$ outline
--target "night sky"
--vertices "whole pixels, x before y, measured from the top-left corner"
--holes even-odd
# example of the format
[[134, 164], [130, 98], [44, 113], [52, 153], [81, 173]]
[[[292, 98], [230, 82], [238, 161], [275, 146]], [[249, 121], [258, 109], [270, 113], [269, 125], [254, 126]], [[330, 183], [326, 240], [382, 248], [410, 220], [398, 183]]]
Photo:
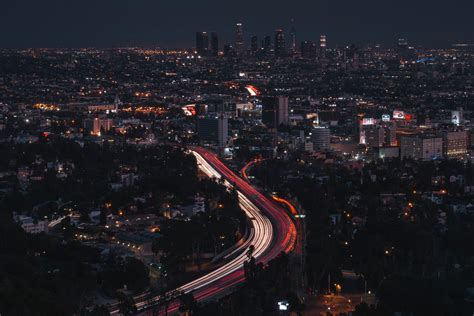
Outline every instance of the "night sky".
[[185, 48], [194, 46], [195, 32], [200, 30], [217, 31], [221, 39], [221, 45], [232, 40], [233, 25], [237, 22], [244, 22], [246, 42], [254, 34], [261, 38], [267, 34], [273, 34], [274, 29], [279, 27], [290, 30], [290, 19], [294, 17], [298, 40], [316, 40], [320, 34], [327, 34], [329, 47], [351, 43], [381, 43], [385, 45], [393, 45], [398, 37], [406, 37], [411, 43], [429, 46], [442, 46], [452, 43], [465, 42], [474, 43], [474, 0], [398, 0], [290, 0], [233, 0], [229, 1], [203, 0], [59, 0], [5, 0], [0, 3], [0, 47], [12, 48], [19, 47], [75, 47], [160, 46], [166, 48]]

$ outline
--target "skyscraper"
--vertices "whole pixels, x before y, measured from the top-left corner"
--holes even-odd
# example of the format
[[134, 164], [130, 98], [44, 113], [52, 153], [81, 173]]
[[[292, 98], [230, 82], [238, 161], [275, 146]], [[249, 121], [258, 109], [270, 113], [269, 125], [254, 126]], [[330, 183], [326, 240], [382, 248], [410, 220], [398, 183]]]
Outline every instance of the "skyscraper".
[[233, 46], [231, 45], [225, 45], [224, 48], [224, 57], [229, 58], [235, 57], [235, 50]]
[[209, 37], [207, 32], [197, 32], [196, 35], [196, 50], [199, 56], [208, 56], [209, 46]]
[[265, 54], [270, 54], [271, 48], [271, 36], [266, 35], [264, 39], [262, 44], [263, 48]]
[[302, 41], [300, 50], [301, 52], [301, 56], [304, 58], [314, 58], [316, 55], [317, 50], [317, 46], [314, 42], [306, 41]]
[[242, 55], [244, 51], [244, 41], [243, 28], [243, 24], [241, 23], [237, 23], [235, 29], [235, 50], [238, 55]]
[[347, 46], [346, 46], [343, 52], [344, 54], [344, 59], [348, 62], [353, 62], [357, 60], [358, 58], [358, 50], [355, 44], [351, 44]]
[[400, 157], [403, 159], [407, 158], [411, 158], [417, 160], [431, 160], [442, 156], [442, 146], [443, 142], [441, 137], [417, 135], [418, 136], [401, 137], [400, 144]]
[[258, 50], [258, 40], [257, 36], [253, 36], [251, 39], [251, 49], [252, 55], [253, 55], [257, 54]]
[[290, 35], [291, 45], [291, 53], [294, 54], [297, 52], [296, 34], [296, 31], [294, 25], [294, 20], [292, 19], [291, 23], [292, 23]]
[[327, 44], [327, 40], [326, 35], [320, 35], [320, 48], [326, 48]]
[[399, 38], [398, 41], [396, 50], [399, 58], [406, 61], [415, 59], [416, 57], [415, 53], [412, 47], [410, 47], [408, 42], [407, 39], [403, 38]]
[[205, 141], [209, 141], [217, 143], [219, 147], [223, 147], [226, 145], [228, 138], [228, 119], [221, 115], [216, 117], [201, 117], [197, 119], [197, 128], [198, 136], [201, 140]]
[[385, 134], [384, 129], [382, 126], [378, 125], [366, 125], [368, 126], [364, 126], [365, 135], [366, 139], [366, 146], [369, 148], [376, 148], [383, 147], [385, 143]]
[[321, 35], [320, 38], [320, 57], [325, 58], [326, 54], [327, 41], [326, 36], [327, 35]]
[[317, 127], [311, 130], [311, 142], [312, 140], [314, 150], [319, 151], [328, 151], [330, 148], [330, 129], [326, 127]]
[[282, 29], [278, 29], [276, 30], [275, 31], [275, 55], [278, 56], [283, 56], [285, 53], [285, 42], [284, 33]]
[[403, 49], [407, 49], [408, 47], [408, 42], [407, 40], [403, 38], [399, 38], [398, 41], [398, 48]]
[[211, 35], [211, 55], [215, 57], [217, 57], [219, 52], [219, 45], [218, 36], [216, 32], [212, 32]]
[[262, 122], [270, 128], [276, 128], [280, 125], [287, 125], [289, 120], [288, 113], [288, 97], [278, 96], [280, 97], [264, 97], [262, 100]]
[[466, 155], [468, 151], [468, 136], [467, 131], [461, 130], [455, 131], [445, 131], [442, 133], [443, 139], [443, 151], [445, 156], [449, 158]]

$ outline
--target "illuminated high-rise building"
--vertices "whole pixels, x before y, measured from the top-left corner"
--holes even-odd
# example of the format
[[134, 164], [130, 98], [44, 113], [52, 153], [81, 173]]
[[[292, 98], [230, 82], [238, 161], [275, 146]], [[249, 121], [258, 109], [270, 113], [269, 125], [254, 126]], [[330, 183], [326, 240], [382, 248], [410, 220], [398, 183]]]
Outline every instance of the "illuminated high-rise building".
[[206, 56], [208, 55], [209, 47], [209, 37], [207, 32], [197, 32], [196, 35], [196, 50], [198, 55], [202, 56]]
[[243, 54], [245, 49], [244, 44], [243, 24], [241, 23], [237, 23], [235, 29], [235, 50], [238, 56]]
[[312, 58], [316, 56], [317, 49], [317, 45], [313, 42], [307, 41], [302, 41], [300, 50], [301, 52], [301, 56], [304, 58]]
[[355, 44], [351, 44], [347, 46], [343, 49], [344, 59], [348, 62], [352, 62], [358, 59], [358, 50]]
[[321, 35], [320, 38], [319, 47], [320, 45], [320, 56], [323, 58], [325, 58], [326, 55], [327, 41], [326, 35]]
[[311, 140], [313, 144], [313, 149], [316, 151], [328, 151], [330, 148], [330, 129], [326, 127], [317, 127], [311, 130]]
[[327, 40], [326, 35], [321, 35], [320, 38], [320, 48], [326, 48], [327, 46]]
[[403, 38], [399, 38], [398, 41], [396, 51], [400, 60], [406, 61], [411, 60], [415, 60], [417, 57], [413, 48], [414, 47], [410, 47], [408, 42], [407, 39]]
[[231, 45], [225, 45], [224, 48], [224, 57], [229, 58], [235, 57], [235, 50], [233, 46]]
[[219, 52], [219, 45], [218, 36], [216, 32], [212, 32], [211, 35], [211, 55], [215, 57], [217, 57]]
[[253, 55], [257, 54], [258, 50], [258, 40], [257, 36], [253, 36], [251, 39], [251, 49], [252, 55]]
[[266, 35], [262, 43], [262, 47], [264, 51], [265, 54], [269, 54], [271, 50], [271, 36]]
[[397, 146], [398, 142], [396, 137], [397, 129], [397, 125], [393, 122], [386, 122], [382, 124], [382, 125], [384, 129], [384, 145], [387, 146]]
[[197, 120], [197, 129], [198, 137], [203, 141], [208, 141], [216, 143], [221, 147], [223, 147], [226, 145], [228, 138], [228, 119], [222, 115], [214, 117], [199, 117]]
[[399, 38], [398, 41], [398, 48], [403, 49], [407, 49], [408, 47], [408, 42], [407, 40], [403, 38]]
[[455, 131], [445, 131], [442, 133], [443, 139], [443, 152], [446, 157], [450, 158], [467, 155], [468, 151], [468, 143], [469, 143], [467, 131], [461, 130]]
[[443, 146], [443, 142], [441, 137], [428, 136], [418, 135], [407, 137], [401, 137], [400, 144], [400, 156], [402, 159], [409, 158], [417, 160], [430, 160], [442, 157]]
[[294, 21], [292, 18], [292, 23], [290, 35], [291, 47], [291, 53], [294, 54], [297, 52], [296, 32], [294, 25]]
[[365, 143], [368, 148], [376, 148], [383, 147], [383, 146], [385, 142], [385, 134], [384, 129], [382, 126], [378, 125], [366, 125], [368, 126], [364, 126], [365, 139]]
[[275, 55], [277, 56], [281, 56], [285, 55], [285, 42], [284, 33], [282, 29], [278, 29], [276, 30], [275, 31]]

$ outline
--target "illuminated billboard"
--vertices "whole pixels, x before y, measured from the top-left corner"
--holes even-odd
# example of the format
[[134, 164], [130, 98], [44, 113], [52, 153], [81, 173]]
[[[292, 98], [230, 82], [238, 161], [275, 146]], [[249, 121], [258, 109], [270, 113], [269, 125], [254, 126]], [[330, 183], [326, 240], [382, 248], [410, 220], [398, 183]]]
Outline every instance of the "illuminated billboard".
[[393, 112], [393, 118], [399, 120], [405, 120], [405, 112], [396, 110], [394, 111]]
[[382, 121], [385, 122], [389, 122], [391, 120], [391, 116], [388, 114], [383, 114], [382, 117]]
[[461, 115], [460, 111], [451, 111], [451, 122], [454, 124], [459, 126], [461, 123]]
[[190, 104], [182, 107], [183, 113], [184, 111], [185, 116], [195, 116], [196, 114], [196, 105], [194, 104]]
[[252, 85], [248, 85], [245, 87], [247, 91], [252, 97], [260, 95], [260, 94], [259, 90], [254, 86]]
[[375, 119], [373, 118], [363, 118], [362, 123], [362, 125], [374, 125], [375, 123]]

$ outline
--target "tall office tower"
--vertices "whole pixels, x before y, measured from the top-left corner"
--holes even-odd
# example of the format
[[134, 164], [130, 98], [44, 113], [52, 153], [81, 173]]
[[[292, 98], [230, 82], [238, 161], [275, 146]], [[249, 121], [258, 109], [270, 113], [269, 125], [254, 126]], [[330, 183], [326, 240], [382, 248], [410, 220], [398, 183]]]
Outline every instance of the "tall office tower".
[[396, 51], [400, 59], [405, 61], [415, 59], [416, 57], [415, 53], [414, 53], [413, 49], [410, 49], [407, 39], [402, 38], [398, 39], [398, 40]]
[[245, 49], [244, 44], [243, 25], [242, 23], [237, 23], [235, 29], [235, 50], [236, 52], [239, 56], [243, 54]]
[[269, 54], [271, 50], [271, 36], [266, 35], [264, 39], [262, 44], [265, 54]]
[[219, 45], [218, 36], [216, 32], [212, 32], [211, 35], [211, 55], [215, 57], [217, 57], [219, 52]]
[[319, 47], [320, 45], [320, 57], [324, 58], [326, 57], [326, 53], [327, 41], [326, 35], [321, 35], [320, 38]]
[[235, 50], [233, 46], [231, 45], [225, 45], [224, 48], [224, 57], [228, 58], [235, 57]]
[[397, 125], [393, 122], [387, 122], [382, 124], [382, 125], [384, 129], [384, 146], [397, 146], [398, 144], [396, 136], [397, 130]]
[[291, 27], [290, 37], [291, 45], [291, 53], [294, 54], [297, 52], [297, 46], [296, 35], [296, 31], [294, 25], [294, 21], [292, 18], [291, 22], [292, 26]]
[[408, 41], [406, 39], [402, 38], [401, 38], [399, 39], [398, 40], [398, 48], [401, 49], [407, 49], [408, 47]]
[[467, 131], [446, 131], [442, 133], [443, 139], [443, 152], [446, 157], [451, 158], [466, 155], [468, 151], [468, 135]]
[[317, 127], [311, 130], [311, 140], [313, 144], [313, 149], [317, 151], [326, 151], [330, 149], [330, 129], [326, 127]]
[[301, 41], [301, 46], [300, 50], [301, 52], [301, 56], [304, 58], [314, 58], [316, 55], [317, 47], [315, 43], [313, 42], [307, 41], [303, 41], [302, 43]]
[[251, 39], [251, 49], [252, 55], [256, 55], [258, 51], [258, 40], [257, 36], [253, 36]]
[[288, 125], [289, 120], [288, 113], [288, 97], [278, 96], [280, 97], [264, 97], [262, 100], [262, 120], [265, 125], [270, 128], [276, 128], [280, 125]]
[[285, 42], [284, 33], [282, 29], [278, 29], [276, 30], [275, 31], [275, 55], [278, 56], [283, 56], [285, 53]]
[[205, 141], [209, 141], [217, 143], [219, 147], [223, 147], [226, 145], [228, 138], [228, 119], [222, 115], [217, 117], [201, 117], [197, 119], [197, 128], [198, 136], [201, 140]]
[[208, 55], [209, 47], [209, 37], [207, 32], [197, 32], [196, 35], [196, 50], [199, 56], [206, 56]]
[[420, 135], [414, 135], [416, 136], [405, 137], [401, 137], [400, 144], [400, 158], [411, 158], [417, 160], [429, 160], [442, 157], [443, 147], [443, 142], [441, 137], [426, 136]]
[[365, 138], [366, 136], [365, 142], [367, 147], [370, 148], [376, 148], [383, 147], [385, 142], [385, 132], [383, 127], [379, 125], [366, 125], [368, 126], [364, 126]]
[[352, 62], [358, 59], [358, 51], [357, 47], [353, 44], [350, 44], [344, 48], [344, 60], [348, 62]]

